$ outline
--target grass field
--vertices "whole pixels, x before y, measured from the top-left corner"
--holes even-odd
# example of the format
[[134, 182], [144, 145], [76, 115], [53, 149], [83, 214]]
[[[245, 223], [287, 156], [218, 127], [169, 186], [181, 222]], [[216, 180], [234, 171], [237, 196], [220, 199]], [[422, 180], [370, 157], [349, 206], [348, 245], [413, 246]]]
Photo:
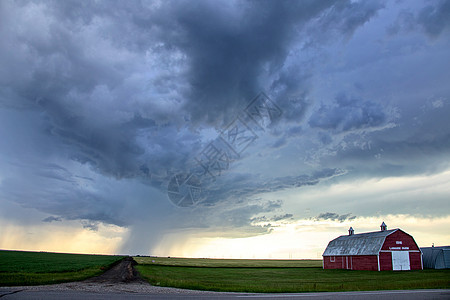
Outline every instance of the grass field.
[[92, 255], [37, 252], [7, 251], [0, 251], [0, 286], [34, 285], [74, 281], [81, 280], [97, 275], [101, 273], [115, 262], [123, 258], [122, 256]]
[[450, 288], [450, 270], [432, 270], [397, 272], [347, 271], [349, 270], [324, 270], [316, 265], [321, 265], [321, 261], [307, 260], [234, 260], [159, 258], [136, 257], [135, 259], [139, 264], [137, 268], [142, 277], [154, 285], [203, 290], [242, 292], [272, 293], [283, 292], [308, 292], [331, 291], [409, 289], [432, 288]]
[[[203, 290], [241, 292], [260, 292], [258, 293], [337, 291], [365, 290], [412, 289], [425, 288], [450, 288], [450, 270], [432, 270], [397, 272], [383, 272], [336, 270], [323, 270], [321, 260], [279, 260], [199, 259], [148, 257], [134, 257], [139, 264], [137, 268], [142, 277], [154, 285]], [[0, 251], [0, 286], [37, 285], [82, 280], [99, 274], [114, 263], [124, 257], [118, 256], [90, 255], [9, 251]]]
[[244, 268], [249, 267], [253, 268], [258, 267], [286, 268], [311, 267], [322, 267], [322, 260], [277, 260], [255, 259], [213, 259], [197, 258], [151, 257], [133, 257], [138, 264], [145, 264], [169, 266], [200, 267], [218, 267], [222, 268], [229, 267], [237, 267]]

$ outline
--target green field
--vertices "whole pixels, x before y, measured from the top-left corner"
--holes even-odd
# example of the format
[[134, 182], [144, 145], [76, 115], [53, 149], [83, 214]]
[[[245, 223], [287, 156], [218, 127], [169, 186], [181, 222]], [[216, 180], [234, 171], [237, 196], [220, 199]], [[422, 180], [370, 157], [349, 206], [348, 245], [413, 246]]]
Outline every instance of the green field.
[[[266, 293], [370, 290], [434, 288], [450, 288], [450, 270], [432, 270], [397, 272], [388, 271], [384, 272], [337, 270], [323, 270], [321, 260], [263, 260], [223, 259], [198, 259], [151, 257], [134, 257], [139, 264], [136, 266], [142, 277], [154, 285], [192, 289], [218, 291]], [[99, 274], [116, 262], [123, 258], [122, 256], [90, 255], [37, 252], [0, 251], [0, 286], [37, 285], [82, 280]]]
[[142, 277], [154, 285], [202, 290], [237, 292], [271, 293], [292, 292], [344, 291], [371, 290], [408, 289], [433, 288], [450, 288], [450, 270], [433, 270], [394, 272], [389, 271], [383, 272], [336, 270], [322, 270], [321, 261], [313, 260], [226, 260], [202, 259], [160, 258], [134, 257], [139, 264], [137, 268]]
[[322, 267], [322, 260], [278, 260], [256, 259], [213, 259], [197, 258], [151, 257], [134, 257], [134, 260], [139, 264], [145, 264], [169, 266], [200, 267], [218, 267], [222, 268], [229, 267], [237, 267], [244, 268], [249, 267], [253, 268], [258, 267], [286, 268], [311, 267]]
[[90, 277], [98, 275], [117, 261], [122, 259], [122, 256], [93, 255], [73, 254], [38, 252], [6, 251], [0, 251], [0, 286], [34, 285], [56, 283], [83, 280]]

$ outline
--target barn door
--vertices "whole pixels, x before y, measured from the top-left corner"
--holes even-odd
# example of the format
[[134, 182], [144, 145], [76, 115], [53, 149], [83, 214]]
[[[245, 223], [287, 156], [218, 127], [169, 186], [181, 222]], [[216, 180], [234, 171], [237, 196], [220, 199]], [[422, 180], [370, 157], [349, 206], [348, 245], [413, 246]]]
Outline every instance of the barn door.
[[346, 266], [346, 269], [352, 269], [352, 257], [346, 256], [346, 264], [345, 262]]
[[410, 266], [409, 253], [408, 251], [392, 251], [392, 262], [393, 270], [410, 270]]

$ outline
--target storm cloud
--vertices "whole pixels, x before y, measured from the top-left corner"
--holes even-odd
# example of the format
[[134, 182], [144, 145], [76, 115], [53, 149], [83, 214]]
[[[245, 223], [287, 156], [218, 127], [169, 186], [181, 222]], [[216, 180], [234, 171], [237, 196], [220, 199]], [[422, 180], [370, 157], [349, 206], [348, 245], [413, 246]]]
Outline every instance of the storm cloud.
[[326, 212], [327, 213], [322, 213], [318, 215], [315, 219], [320, 221], [321, 220], [331, 220], [341, 222], [348, 221], [352, 220], [356, 218], [356, 216], [352, 216], [351, 213], [340, 215], [336, 213]]
[[[449, 64], [449, 1], [423, 2], [410, 6], [393, 1], [334, 1], [94, 1], [1, 1], [0, 6], [0, 189], [0, 199], [47, 214], [41, 222], [54, 224], [76, 219], [83, 228], [96, 231], [101, 223], [132, 228], [128, 241], [136, 242], [148, 226], [160, 228], [160, 233], [154, 233], [135, 249], [150, 249], [167, 230], [229, 228], [236, 236], [268, 233], [266, 228], [251, 225], [262, 213], [271, 222], [297, 217], [295, 213], [283, 209], [283, 199], [265, 199], [262, 195], [336, 183], [357, 178], [434, 174], [449, 168], [450, 128], [447, 118], [450, 113]], [[167, 196], [168, 185], [174, 175], [189, 173], [197, 164], [198, 155], [228, 127], [260, 92], [265, 92], [282, 113], [281, 117], [256, 133], [257, 138], [229, 164], [219, 177], [202, 181], [202, 201], [190, 208], [176, 208]], [[348, 221], [355, 217], [348, 214], [320, 213], [316, 220]]]

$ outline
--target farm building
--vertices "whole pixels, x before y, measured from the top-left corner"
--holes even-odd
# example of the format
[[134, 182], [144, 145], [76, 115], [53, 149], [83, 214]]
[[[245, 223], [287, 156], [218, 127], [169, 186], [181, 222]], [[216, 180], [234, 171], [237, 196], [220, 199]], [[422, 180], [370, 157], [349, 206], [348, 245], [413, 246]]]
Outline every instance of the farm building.
[[371, 232], [358, 234], [354, 234], [354, 229], [350, 227], [348, 235], [342, 236], [330, 241], [326, 249], [323, 254], [323, 269], [329, 269], [371, 270], [377, 271], [392, 270], [418, 270], [423, 269], [422, 262], [422, 254], [413, 237], [400, 229], [387, 230], [387, 225], [383, 222], [381, 226], [381, 231]]
[[439, 269], [443, 269], [450, 268], [450, 246], [434, 247], [425, 247], [421, 248], [423, 255], [423, 268]]

